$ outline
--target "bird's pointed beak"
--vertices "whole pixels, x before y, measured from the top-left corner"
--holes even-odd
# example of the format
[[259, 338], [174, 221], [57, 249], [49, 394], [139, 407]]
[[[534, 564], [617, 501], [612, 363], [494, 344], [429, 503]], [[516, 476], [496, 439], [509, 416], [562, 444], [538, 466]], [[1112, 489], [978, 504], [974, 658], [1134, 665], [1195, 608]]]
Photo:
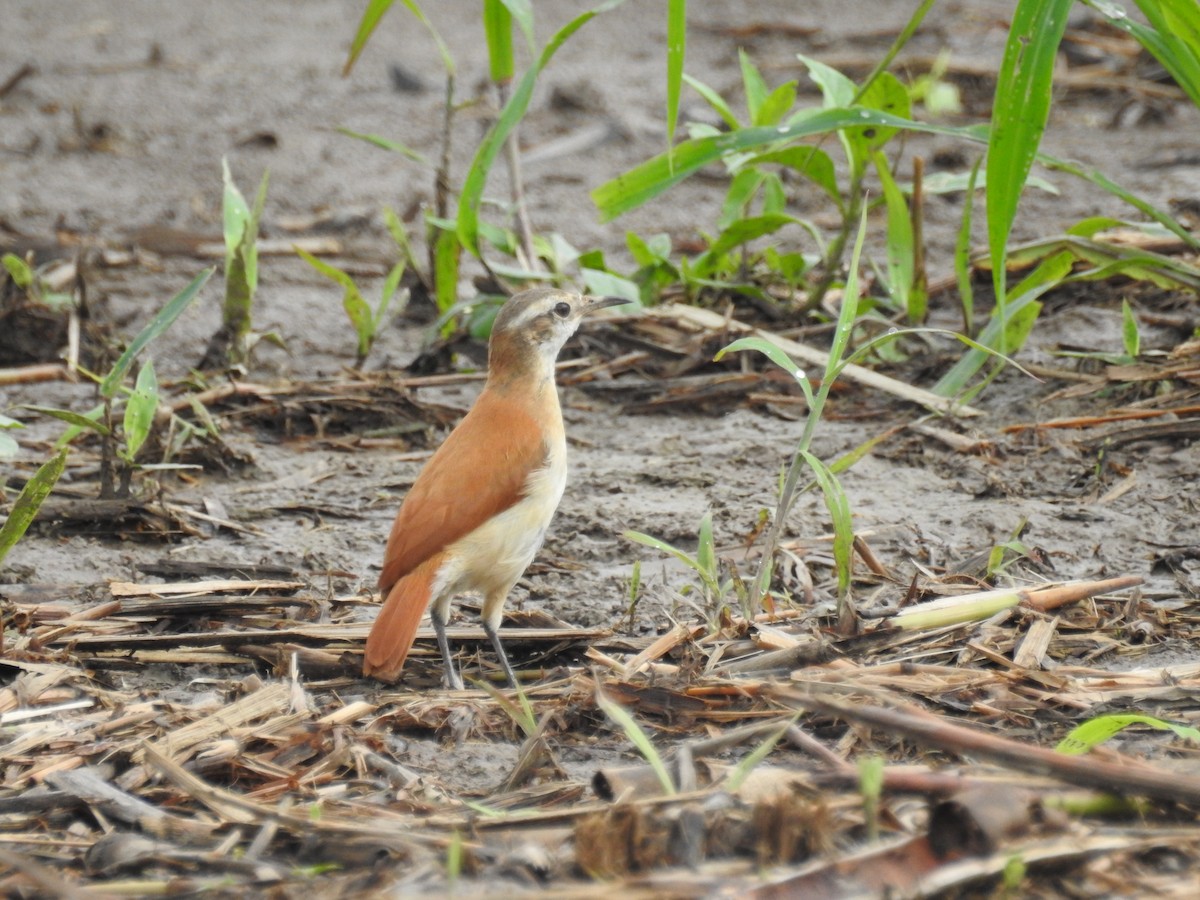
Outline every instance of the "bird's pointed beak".
[[618, 306], [635, 306], [635, 303], [625, 298], [610, 296], [585, 296], [585, 301], [584, 314], [589, 314], [598, 310]]

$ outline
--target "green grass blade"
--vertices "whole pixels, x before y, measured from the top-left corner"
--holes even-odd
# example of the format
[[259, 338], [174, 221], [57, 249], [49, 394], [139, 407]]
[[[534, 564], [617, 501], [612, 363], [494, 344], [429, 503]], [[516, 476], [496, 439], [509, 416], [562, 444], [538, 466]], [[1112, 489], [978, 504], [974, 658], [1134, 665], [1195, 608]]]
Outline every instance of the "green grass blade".
[[805, 374], [790, 356], [778, 346], [761, 337], [749, 337], [736, 340], [720, 350], [714, 357], [714, 361], [720, 361], [727, 353], [748, 350], [755, 350], [764, 354], [773, 362], [797, 380], [805, 378]]
[[105, 436], [110, 435], [110, 429], [104, 424], [98, 420], [102, 407], [93, 410], [91, 414], [85, 415], [66, 410], [36, 405], [22, 404], [23, 408], [60, 420], [80, 431], [91, 430]]
[[534, 24], [534, 12], [532, 0], [501, 0], [508, 11], [521, 30], [526, 42], [530, 55], [534, 55], [535, 49]]
[[[454, 231], [440, 231], [435, 244], [435, 270], [434, 274], [435, 300], [439, 312], [446, 313], [457, 303], [458, 277], [460, 264], [461, 248], [458, 238]], [[446, 325], [447, 332], [453, 330], [452, 323], [448, 321]]]
[[974, 335], [974, 298], [971, 267], [971, 236], [976, 180], [981, 168], [982, 157], [973, 165], [967, 182], [963, 205], [962, 221], [956, 237], [954, 261], [961, 308], [963, 313], [963, 331], [969, 335]]
[[148, 359], [143, 365], [136, 380], [134, 389], [126, 403], [123, 421], [123, 430], [125, 445], [123, 456], [131, 464], [152, 430], [159, 400], [158, 383], [152, 360]]
[[521, 78], [500, 115], [483, 140], [465, 177], [460, 195], [457, 220], [458, 242], [475, 256], [480, 256], [478, 212], [490, 170], [509, 135], [525, 114], [538, 76], [562, 45], [577, 31], [600, 12], [619, 4], [622, 0], [611, 1], [576, 17], [556, 33], [543, 49], [535, 62]]
[[64, 470], [68, 452], [64, 449], [39, 467], [37, 471], [26, 483], [14, 502], [11, 510], [0, 531], [0, 563], [23, 536], [34, 519], [38, 510], [51, 491]]
[[[1200, 106], [1200, 6], [1193, 0], [1137, 0], [1137, 5], [1150, 23], [1150, 29], [1128, 18], [1121, 9], [1110, 4], [1089, 4], [1106, 16], [1111, 24], [1132, 34], [1163, 66], [1196, 106]], [[1114, 15], [1119, 9], [1121, 16]]]
[[355, 36], [352, 40], [350, 50], [342, 72], [343, 76], [348, 75], [385, 12], [391, 7], [393, 0], [370, 0], [364, 12]]
[[23, 290], [28, 290], [34, 283], [34, 271], [24, 260], [12, 253], [5, 253], [2, 258], [3, 266], [17, 287]]
[[928, 12], [938, 0], [922, 0], [904, 27], [894, 40], [888, 50], [865, 79], [854, 98], [853, 102], [858, 102], [871, 87], [883, 72], [888, 69], [896, 57], [916, 32]]
[[751, 773], [770, 753], [792, 725], [797, 721], [801, 713], [797, 713], [788, 720], [782, 723], [778, 729], [774, 731], [737, 765], [726, 781], [725, 787], [729, 792], [734, 793], [738, 790]]
[[677, 793], [666, 765], [651, 740], [626, 709], [608, 698], [597, 683], [595, 695], [596, 703], [609, 719], [619, 726], [636, 749], [649, 764], [657, 776], [665, 794], [671, 797]]
[[711, 513], [706, 513], [701, 519], [698, 530], [698, 538], [696, 559], [697, 567], [708, 583], [715, 583], [718, 570], [718, 565], [716, 557]]
[[1067, 755], [1079, 755], [1089, 751], [1131, 725], [1137, 724], [1146, 725], [1159, 730], [1169, 730], [1179, 737], [1195, 744], [1200, 744], [1200, 730], [1142, 714], [1117, 714], [1097, 717], [1089, 720], [1074, 728], [1055, 748], [1057, 752]]
[[297, 246], [294, 246], [295, 252], [319, 273], [345, 288], [350, 288], [354, 286], [354, 281], [350, 275]]
[[1065, 251], [1043, 261], [1012, 293], [1014, 298], [1007, 305], [1006, 316], [993, 315], [979, 337], [980, 347], [974, 348], [959, 359], [956, 363], [938, 382], [932, 390], [941, 396], [954, 397], [961, 396], [967, 389], [969, 381], [981, 370], [991, 354], [987, 351], [995, 348], [997, 357], [1003, 358], [1007, 355], [999, 347], [1007, 347], [1010, 352], [1020, 348], [1036, 320], [1041, 307], [1038, 298], [1061, 283], [1069, 275], [1074, 263], [1074, 255]]
[[652, 158], [594, 189], [590, 194], [604, 221], [608, 221], [651, 200], [707, 165], [731, 153], [767, 148], [778, 143], [833, 132], [843, 128], [886, 127], [959, 137], [978, 138], [973, 132], [914, 121], [875, 110], [836, 107], [818, 111], [783, 126], [743, 128], [727, 133], [696, 138], [681, 142], [674, 147], [671, 161], [665, 153]]
[[1025, 182], [1035, 158], [1048, 118], [1051, 104], [1054, 63], [1073, 0], [1018, 0], [1008, 38], [995, 93], [987, 158], [987, 223], [988, 243], [993, 263], [993, 281], [999, 314], [1004, 317], [1006, 290], [1005, 250]]
[[515, 71], [512, 38], [513, 17], [506, 5], [500, 0], [483, 0], [483, 21], [489, 60], [489, 75], [494, 84], [508, 84], [512, 79]]
[[1127, 356], [1136, 359], [1140, 354], [1140, 334], [1136, 317], [1128, 300], [1122, 299], [1122, 308], [1123, 325], [1122, 329], [1124, 350]]
[[696, 559], [666, 542], [652, 536], [637, 531], [625, 531], [622, 536], [630, 540], [672, 556], [700, 574], [704, 574], [704, 571]]
[[795, 146], [756, 155], [747, 161], [747, 165], [758, 165], [766, 163], [775, 163], [791, 169], [801, 176], [814, 182], [833, 201], [840, 211], [844, 209], [844, 202], [837, 181], [834, 163], [829, 155], [817, 147], [803, 146]]
[[1062, 171], [1090, 182], [1134, 207], [1181, 239], [1190, 247], [1200, 250], [1200, 239], [1185, 228], [1169, 214], [1114, 182], [1098, 170], [1088, 169], [1075, 163], [1044, 154], [1038, 154], [1038, 162], [1052, 170]]
[[715, 110], [729, 129], [736, 129], [741, 126], [732, 110], [724, 99], [714, 89], [692, 77], [685, 74], [681, 78], [690, 86]]
[[[829, 357], [819, 393], [819, 404], [822, 405], [834, 381], [846, 364], [844, 357], [856, 321], [861, 298], [861, 289], [859, 271], [867, 226], [868, 208], [864, 203], [851, 255], [839, 317], [829, 352]], [[816, 416], [821, 415], [821, 409], [816, 409]]]
[[756, 125], [764, 124], [759, 119], [760, 110], [768, 95], [769, 90], [759, 71], [745, 51], [739, 48], [738, 54], [744, 89], [748, 116], [751, 124]]
[[532, 706], [525, 691], [518, 686], [515, 691], [518, 703], [514, 703], [497, 688], [488, 682], [472, 680], [474, 684], [489, 695], [521, 730], [527, 738], [535, 736], [537, 729], [537, 720]]
[[854, 532], [851, 511], [848, 499], [841, 485], [829, 469], [818, 457], [806, 450], [802, 450], [801, 454], [812, 472], [820, 488], [833, 525], [834, 533], [833, 549], [837, 574], [839, 598], [848, 595], [851, 581]]
[[211, 276], [214, 270], [210, 267], [195, 277], [192, 282], [168, 302], [131, 342], [105, 378], [100, 382], [100, 394], [109, 399], [114, 396], [137, 355], [152, 341], [164, 332], [192, 302]]
[[667, 137], [668, 149], [673, 145], [676, 129], [682, 88], [686, 46], [686, 30], [687, 8], [686, 0], [669, 0], [668, 7], [667, 46], [667, 79], [666, 83], [667, 103]]
[[[343, 76], [348, 75], [374, 31], [383, 15], [391, 6], [394, 0], [370, 0], [365, 10], [357, 31], [352, 41], [347, 60], [343, 68]], [[405, 5], [429, 32], [437, 47], [445, 69], [451, 77], [455, 74], [454, 62], [448, 48], [438, 32], [429, 21], [420, 6], [413, 0], [404, 0]]]
[[886, 239], [886, 262], [889, 292], [896, 306], [906, 310], [909, 322], [920, 322], [924, 315], [923, 303], [917, 309], [918, 292], [914, 291], [914, 239], [910, 209], [904, 195], [891, 173], [888, 162], [882, 151], [876, 151], [872, 156], [883, 190], [887, 220]]
[[429, 159], [419, 152], [399, 142], [375, 134], [358, 132], [345, 127], [339, 127], [335, 130], [344, 135], [368, 143], [385, 150], [399, 154], [413, 161], [426, 165], [430, 165]]
[[381, 289], [380, 301], [373, 316], [373, 330], [377, 330], [382, 325], [392, 301], [398, 289], [407, 267], [406, 259], [401, 259], [389, 272]]

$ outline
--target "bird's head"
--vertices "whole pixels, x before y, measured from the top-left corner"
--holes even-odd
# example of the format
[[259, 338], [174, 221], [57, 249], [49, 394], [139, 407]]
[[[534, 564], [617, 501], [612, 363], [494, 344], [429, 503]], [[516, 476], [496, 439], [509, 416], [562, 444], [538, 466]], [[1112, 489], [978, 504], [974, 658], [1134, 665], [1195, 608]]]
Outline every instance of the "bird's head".
[[583, 316], [600, 309], [627, 303], [623, 298], [585, 296], [555, 288], [539, 287], [516, 294], [503, 304], [494, 321], [489, 348], [489, 376], [497, 380], [520, 376], [553, 377], [555, 361], [565, 342], [577, 329]]

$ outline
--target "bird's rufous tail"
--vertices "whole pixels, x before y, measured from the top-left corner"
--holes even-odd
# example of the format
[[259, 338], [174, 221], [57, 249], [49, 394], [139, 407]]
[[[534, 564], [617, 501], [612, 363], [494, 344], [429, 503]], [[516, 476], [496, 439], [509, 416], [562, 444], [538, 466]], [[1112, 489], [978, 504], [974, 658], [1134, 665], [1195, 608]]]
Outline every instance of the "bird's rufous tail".
[[397, 680], [413, 643], [419, 623], [429, 604], [433, 582], [444, 557], [440, 552], [427, 560], [392, 586], [368, 637], [365, 648], [363, 674], [387, 682]]

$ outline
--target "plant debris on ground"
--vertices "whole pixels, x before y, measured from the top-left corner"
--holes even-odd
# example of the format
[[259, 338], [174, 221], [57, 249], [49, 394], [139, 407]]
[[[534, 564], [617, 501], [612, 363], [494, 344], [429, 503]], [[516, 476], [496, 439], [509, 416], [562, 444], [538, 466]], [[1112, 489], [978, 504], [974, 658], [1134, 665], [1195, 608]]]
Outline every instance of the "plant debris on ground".
[[[1140, 148], [1137, 166], [1107, 174], [1046, 151], [1038, 171], [1091, 186], [1083, 199], [1039, 176], [1022, 205], [1042, 211], [997, 253], [972, 252], [973, 154], [956, 143], [1013, 74], [974, 52], [998, 30], [964, 15], [885, 70], [908, 27], [832, 17], [817, 28], [784, 6], [743, 22], [692, 5], [688, 52], [708, 59], [707, 84], [676, 71], [664, 134], [659, 97], [613, 96], [612, 47], [637, 39], [658, 73], [663, 14], [632, 11], [598, 52], [585, 43], [590, 12], [526, 35], [521, 4], [487, 3], [488, 77], [469, 69], [480, 42], [428, 21], [376, 94], [360, 60], [354, 96], [278, 62], [314, 58], [308, 40], [331, 32], [325, 9], [289, 5], [275, 44], [222, 31], [200, 63], [151, 29], [143, 59], [106, 18], [74, 24], [52, 44], [87, 56], [0, 71], [3, 164], [33, 171], [0, 216], [6, 280], [0, 295], [0, 439], [6, 517], [0, 547], [0, 895], [13, 897], [507, 895], [674, 897], [1193, 896], [1199, 856], [1200, 531], [1196, 524], [1200, 387], [1196, 197], [1167, 197], [1157, 209], [1110, 180], [1178, 179], [1196, 162], [1164, 139], [1200, 82], [1156, 66], [1114, 12], [1071, 18], [1047, 63], [1058, 107], [1080, 106], [1084, 140]], [[372, 575], [394, 507], [484, 377], [482, 340], [500, 296], [533, 271], [647, 303], [584, 326], [558, 368], [576, 472], [547, 544], [514, 597], [502, 629], [523, 689], [509, 689], [469, 597], [448, 632], [470, 687], [445, 691], [432, 629], [421, 630], [399, 687], [362, 678], [362, 647], [378, 606]], [[221, 149], [188, 154], [195, 125], [169, 100], [115, 113], [142, 75], [169, 93], [199, 83]], [[528, 213], [576, 240], [597, 217], [588, 189], [605, 216], [623, 207], [634, 222], [580, 255], [561, 235], [531, 233]], [[269, 115], [215, 73], [241, 72], [235, 44], [272, 72]], [[402, 104], [408, 128], [434, 123], [420, 152], [362, 129]], [[75, 104], [47, 93], [81, 67], [118, 105]], [[814, 103], [886, 128], [842, 127], [797, 144]], [[224, 190], [199, 194], [178, 165], [156, 182], [154, 160], [179, 155]], [[225, 261], [223, 303], [192, 307], [212, 262]], [[489, 165], [505, 156], [508, 200], [483, 203]], [[399, 176], [361, 146], [421, 165], [421, 178]], [[583, 59], [587, 69], [537, 95], [534, 82]], [[650, 213], [633, 209], [677, 176], [693, 175]], [[986, 372], [996, 349], [1012, 354], [1020, 371]], [[107, 163], [84, 191], [64, 172]], [[515, 81], [513, 36], [533, 62]], [[1076, 217], [1068, 229], [1045, 212], [1061, 201]], [[262, 180], [251, 205], [232, 174]], [[1136, 224], [1110, 213], [1113, 198], [1136, 210]], [[473, 264], [479, 296], [458, 300]], [[894, 130], [922, 104], [917, 130]], [[705, 102], [682, 108], [683, 83]]]

